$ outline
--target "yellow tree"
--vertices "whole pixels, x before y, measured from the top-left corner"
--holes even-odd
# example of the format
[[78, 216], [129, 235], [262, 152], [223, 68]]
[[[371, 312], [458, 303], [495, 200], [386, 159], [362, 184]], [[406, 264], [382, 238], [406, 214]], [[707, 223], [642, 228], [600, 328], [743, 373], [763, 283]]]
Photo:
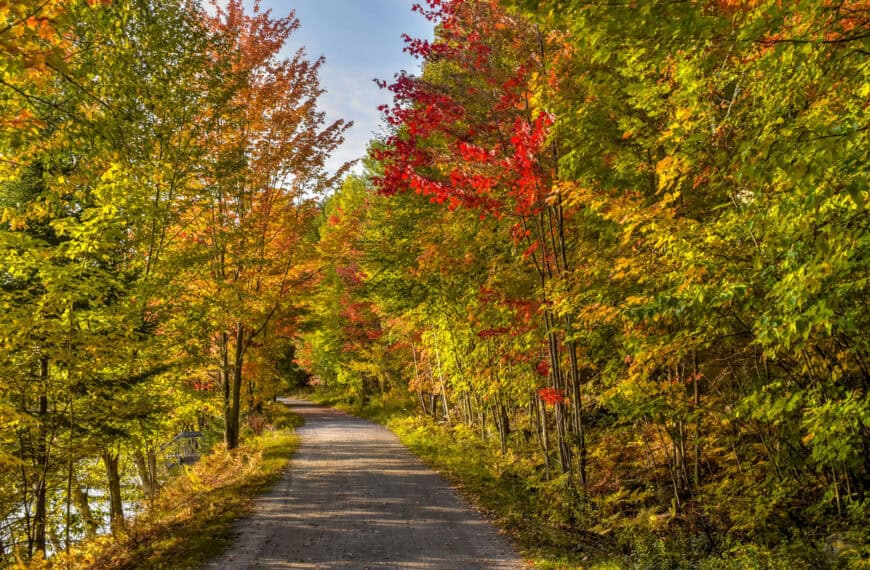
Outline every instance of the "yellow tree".
[[334, 183], [345, 171], [328, 174], [324, 164], [330, 152], [343, 142], [343, 134], [350, 124], [340, 120], [327, 125], [325, 115], [316, 107], [321, 90], [317, 76], [324, 59], [310, 61], [301, 48], [289, 59], [279, 54], [300, 23], [293, 13], [283, 18], [275, 18], [256, 3], [252, 14], [246, 14], [242, 1], [233, 1], [224, 6], [214, 4], [214, 15], [208, 17], [206, 23], [224, 45], [215, 56], [217, 64], [227, 66], [227, 97], [215, 110], [209, 140], [213, 152], [210, 164], [203, 175], [204, 192], [189, 221], [193, 247], [201, 250], [206, 262], [191, 283], [194, 295], [208, 305], [210, 336], [217, 362], [218, 378], [223, 394], [226, 443], [231, 449], [238, 444], [241, 395], [246, 354], [289, 305], [291, 289], [306, 282], [311, 272], [304, 265], [304, 235], [314, 212], [313, 197]]

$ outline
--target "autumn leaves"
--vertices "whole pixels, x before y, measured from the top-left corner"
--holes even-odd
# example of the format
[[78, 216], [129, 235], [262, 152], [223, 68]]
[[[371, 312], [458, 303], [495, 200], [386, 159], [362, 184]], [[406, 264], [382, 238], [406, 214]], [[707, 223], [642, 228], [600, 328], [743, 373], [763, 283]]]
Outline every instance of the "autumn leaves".
[[[353, 263], [363, 277], [348, 283], [337, 270], [326, 303], [354, 305], [353, 328], [325, 320], [316, 340], [303, 336], [309, 364], [325, 382], [358, 394], [382, 386], [411, 387], [423, 413], [473, 425], [483, 438], [497, 433], [508, 464], [517, 453], [528, 462], [520, 477], [538, 494], [551, 489], [540, 478], [563, 482], [582, 499], [550, 514], [570, 520], [587, 500], [597, 506], [584, 527], [642, 529], [661, 519], [702, 535], [709, 550], [736, 537], [763, 534], [775, 542], [790, 533], [783, 516], [806, 528], [860, 528], [868, 468], [867, 321], [867, 98], [866, 5], [859, 2], [610, 2], [433, 0], [417, 8], [438, 25], [434, 42], [407, 39], [407, 49], [424, 63], [421, 77], [400, 74], [388, 85], [395, 103], [383, 109], [392, 131], [373, 148], [369, 179], [349, 181], [325, 207], [344, 214], [321, 232], [321, 244], [349, 241], [332, 260], [338, 270]], [[358, 328], [377, 329], [377, 343], [364, 342]], [[342, 341], [362, 350], [338, 352]]]
[[32, 557], [69, 548], [72, 541], [93, 532], [80, 513], [89, 512], [87, 487], [102, 479], [112, 501], [105, 505], [115, 533], [123, 530], [125, 505], [145, 499], [158, 485], [133, 486], [132, 467], [138, 465], [140, 481], [159, 481], [167, 475], [157, 457], [161, 444], [180, 429], [222, 430], [228, 447], [238, 445], [243, 415], [256, 417], [261, 405], [279, 390], [280, 369], [292, 356], [290, 340], [298, 324], [301, 291], [310, 285], [314, 271], [308, 228], [318, 211], [315, 199], [343, 173], [327, 173], [323, 162], [341, 141], [346, 123], [327, 124], [317, 106], [319, 61], [310, 61], [301, 50], [288, 59], [278, 54], [300, 22], [292, 16], [280, 19], [263, 12], [247, 13], [241, 2], [220, 3], [205, 11], [185, 2], [118, 2], [6, 3], [0, 8], [2, 51], [0, 166], [0, 297], [5, 315], [0, 326], [2, 428], [0, 458], [9, 468], [0, 473], [0, 516], [6, 521], [0, 534], [0, 557]]

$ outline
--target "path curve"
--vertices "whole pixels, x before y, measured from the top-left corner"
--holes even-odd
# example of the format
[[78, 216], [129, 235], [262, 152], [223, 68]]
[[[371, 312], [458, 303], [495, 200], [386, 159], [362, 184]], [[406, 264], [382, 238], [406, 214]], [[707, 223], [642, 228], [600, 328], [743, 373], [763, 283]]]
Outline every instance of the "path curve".
[[284, 400], [306, 420], [298, 432], [302, 440], [287, 472], [271, 492], [258, 498], [251, 516], [236, 524], [237, 542], [220, 558], [208, 564], [207, 568], [258, 568], [361, 569], [389, 568], [418, 569], [520, 569], [525, 567], [506, 539], [498, 534], [494, 527], [464, 503], [443, 479], [416, 459], [385, 427], [301, 400]]

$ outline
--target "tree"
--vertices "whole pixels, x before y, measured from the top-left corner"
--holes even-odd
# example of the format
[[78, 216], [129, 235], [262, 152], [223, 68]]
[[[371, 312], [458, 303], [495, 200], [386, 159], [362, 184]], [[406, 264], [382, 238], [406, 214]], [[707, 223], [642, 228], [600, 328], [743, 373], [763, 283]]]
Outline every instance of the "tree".
[[532, 466], [526, 484], [542, 497], [558, 488], [565, 498], [564, 518], [610, 533], [618, 525], [657, 531], [659, 521], [701, 534], [709, 549], [748, 533], [763, 533], [772, 543], [785, 537], [787, 528], [855, 528], [864, 523], [867, 436], [866, 344], [858, 332], [866, 323], [866, 103], [866, 8], [858, 3], [705, 2], [701, 3], [525, 1], [507, 3], [454, 0], [415, 7], [437, 24], [434, 42], [407, 38], [407, 50], [424, 62], [421, 76], [401, 74], [389, 85], [395, 104], [383, 108], [391, 133], [372, 150], [366, 192], [346, 187], [328, 207], [321, 238], [337, 269], [354, 264], [353, 279], [329, 283], [330, 306], [365, 307], [364, 330], [378, 326], [378, 338], [356, 338], [351, 356], [338, 348], [354, 333], [322, 318], [317, 340], [320, 370], [383, 370], [379, 351], [397, 340], [393, 354], [406, 369], [396, 383], [419, 393], [421, 412], [474, 424], [484, 440], [494, 427], [500, 450], [524, 454]]
[[153, 436], [172, 408], [167, 400], [166, 373], [176, 364], [167, 360], [156, 332], [163, 317], [155, 308], [155, 299], [168, 291], [163, 263], [167, 231], [179, 199], [191, 188], [197, 151], [195, 118], [202, 96], [198, 90], [208, 59], [206, 34], [196, 11], [184, 3], [114, 3], [110, 6], [71, 2], [62, 4], [42, 3], [42, 12], [25, 15], [17, 4], [7, 9], [16, 17], [3, 33], [24, 33], [25, 43], [4, 44], [2, 99], [4, 128], [2, 136], [0, 282], [5, 316], [0, 332], [3, 367], [0, 401], [17, 412], [4, 427], [3, 454], [16, 470], [3, 475], [3, 512], [2, 557], [13, 556], [15, 550], [28, 559], [53, 551], [67, 549], [78, 534], [93, 527], [86, 496], [77, 485], [83, 467], [92, 458], [104, 459], [113, 531], [120, 531], [123, 521], [119, 455]]
[[342, 133], [351, 126], [340, 120], [325, 126], [325, 115], [315, 107], [321, 91], [317, 76], [323, 60], [308, 61], [303, 50], [296, 51], [292, 59], [280, 59], [279, 52], [300, 23], [294, 14], [276, 19], [255, 4], [252, 15], [247, 15], [241, 1], [233, 1], [224, 7], [216, 4], [207, 24], [224, 43], [216, 61], [228, 66], [226, 101], [214, 111], [213, 129], [208, 135], [214, 149], [210, 168], [204, 171], [204, 196], [187, 220], [190, 235], [209, 258], [208, 273], [190, 281], [209, 306], [224, 402], [226, 444], [231, 448], [238, 445], [244, 358], [252, 345], [292, 303], [291, 292], [310, 280], [303, 243], [307, 221], [315, 210], [310, 198], [339, 180], [346, 167], [330, 175], [325, 172], [324, 163], [329, 153], [342, 143]]

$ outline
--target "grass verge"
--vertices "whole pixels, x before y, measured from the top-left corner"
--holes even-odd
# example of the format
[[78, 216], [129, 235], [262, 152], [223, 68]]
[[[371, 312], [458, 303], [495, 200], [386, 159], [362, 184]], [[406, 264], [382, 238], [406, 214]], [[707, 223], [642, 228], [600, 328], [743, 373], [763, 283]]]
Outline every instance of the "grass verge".
[[556, 517], [547, 506], [551, 501], [566, 502], [561, 492], [571, 492], [566, 481], [556, 481], [549, 487], [554, 497], [541, 496], [539, 492], [529, 493], [528, 474], [519, 474], [523, 467], [520, 458], [510, 453], [503, 457], [493, 442], [483, 441], [478, 434], [463, 424], [449, 425], [416, 415], [414, 403], [389, 397], [375, 397], [362, 404], [341, 394], [315, 392], [303, 396], [321, 405], [326, 405], [387, 426], [420, 459], [450, 481], [468, 501], [494, 521], [511, 536], [524, 558], [533, 562], [536, 568], [552, 569], [591, 568], [598, 570], [623, 567], [613, 561], [617, 556], [612, 553], [614, 545], [605, 538], [589, 533], [580, 533], [561, 517]]
[[463, 424], [451, 424], [419, 416], [412, 402], [389, 396], [373, 398], [364, 405], [342, 395], [313, 393], [304, 397], [385, 425], [418, 457], [453, 483], [467, 500], [484, 512], [512, 537], [522, 555], [538, 568], [607, 570], [624, 568], [659, 570], [688, 568], [706, 570], [767, 569], [784, 570], [820, 568], [870, 568], [862, 554], [861, 539], [850, 538], [840, 553], [834, 556], [819, 545], [800, 538], [769, 547], [753, 543], [742, 543], [722, 536], [717, 551], [710, 552], [693, 544], [697, 537], [678, 532], [658, 533], [635, 526], [612, 527], [600, 518], [600, 510], [577, 493], [564, 476], [547, 480], [526, 457], [511, 450], [503, 455], [494, 437], [484, 440], [477, 431]]
[[544, 486], [537, 481], [531, 494], [528, 479], [521, 474], [524, 469], [521, 458], [509, 452], [503, 456], [495, 449], [483, 442], [477, 434], [464, 425], [449, 426], [435, 422], [429, 418], [396, 416], [385, 423], [413, 453], [452, 482], [464, 497], [490, 517], [512, 537], [524, 558], [533, 562], [536, 568], [554, 569], [571, 568], [620, 568], [613, 541], [593, 533], [582, 532], [564, 517], [564, 508], [571, 491], [566, 481], [557, 479]]
[[253, 498], [264, 492], [279, 479], [299, 441], [293, 429], [301, 424], [301, 417], [290, 412], [287, 407], [275, 405], [272, 411], [272, 429], [247, 437], [237, 449], [231, 452], [220, 446], [197, 463], [169, 481], [161, 490], [152, 505], [132, 522], [125, 536], [117, 538], [102, 536], [81, 544], [67, 556], [61, 554], [49, 560], [52, 568], [126, 569], [131, 568], [194, 568], [224, 551], [232, 542], [231, 530], [234, 521], [250, 512]]

